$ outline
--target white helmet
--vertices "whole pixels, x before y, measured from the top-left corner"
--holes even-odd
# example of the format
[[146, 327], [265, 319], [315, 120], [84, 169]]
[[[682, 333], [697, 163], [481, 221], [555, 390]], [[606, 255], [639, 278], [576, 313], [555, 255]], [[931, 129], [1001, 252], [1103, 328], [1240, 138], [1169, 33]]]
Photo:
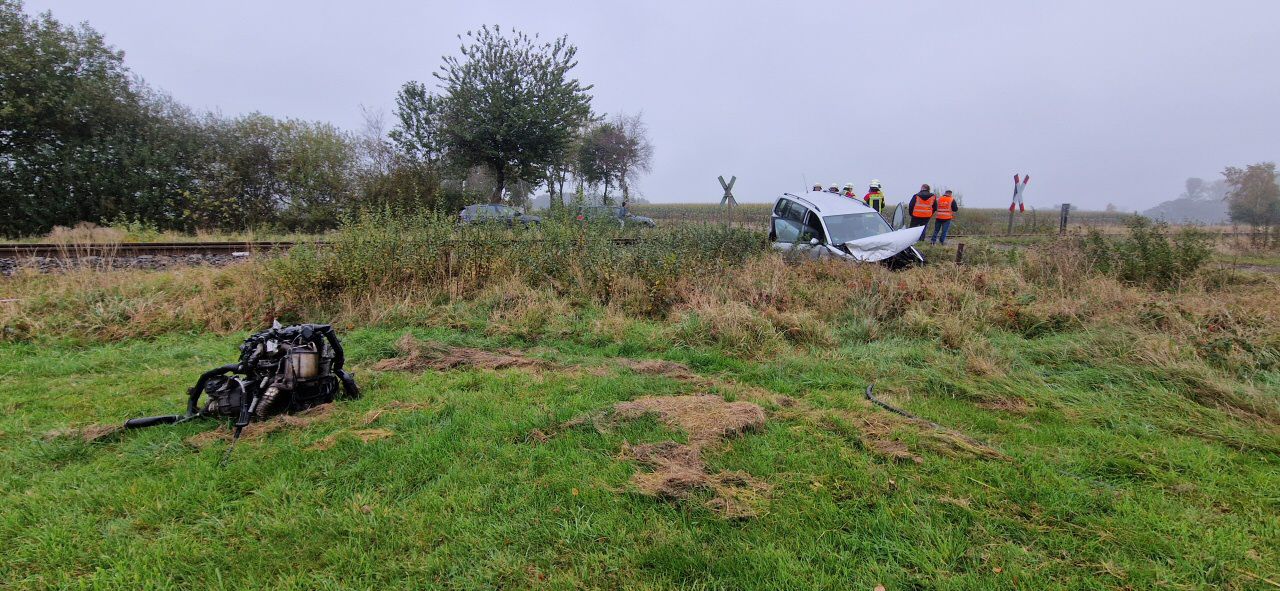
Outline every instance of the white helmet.
[[873, 179], [870, 183], [870, 187], [877, 188], [881, 188], [881, 182], [877, 179]]
[[854, 188], [854, 184], [851, 182], [847, 182], [843, 185], [842, 189], [848, 190], [852, 190]]

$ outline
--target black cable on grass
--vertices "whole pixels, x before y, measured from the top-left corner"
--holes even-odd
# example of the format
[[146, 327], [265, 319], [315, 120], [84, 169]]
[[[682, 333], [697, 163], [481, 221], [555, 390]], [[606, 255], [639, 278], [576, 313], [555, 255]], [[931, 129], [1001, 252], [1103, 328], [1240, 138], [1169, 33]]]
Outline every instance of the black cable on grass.
[[939, 424], [919, 417], [909, 412], [891, 405], [881, 400], [873, 395], [874, 383], [870, 383], [867, 387], [865, 393], [866, 399], [878, 406], [916, 422], [925, 424], [935, 429], [949, 433], [980, 449], [989, 450], [1004, 458], [1004, 454], [987, 444], [981, 442], [959, 431], [943, 426]]

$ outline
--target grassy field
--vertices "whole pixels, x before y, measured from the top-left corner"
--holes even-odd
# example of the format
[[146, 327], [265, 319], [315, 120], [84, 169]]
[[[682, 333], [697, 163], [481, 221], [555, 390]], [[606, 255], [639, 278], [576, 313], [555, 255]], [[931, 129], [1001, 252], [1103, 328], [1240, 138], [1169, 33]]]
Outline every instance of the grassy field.
[[[792, 265], [772, 254], [698, 249], [700, 232], [672, 232], [661, 244], [622, 254], [578, 236], [570, 259], [555, 246], [518, 245], [519, 257], [486, 250], [350, 275], [357, 266], [303, 250], [285, 259], [216, 269], [20, 275], [0, 285], [0, 436], [0, 578], [8, 588], [416, 589], [546, 588], [723, 589], [1267, 589], [1280, 579], [1280, 316], [1274, 275], [1209, 267], [1163, 291], [1093, 271], [1071, 241], [991, 251], [968, 266], [938, 264], [902, 272], [836, 263]], [[312, 417], [261, 425], [219, 469], [226, 444], [205, 422], [121, 434], [98, 428], [134, 416], [176, 412], [199, 371], [233, 360], [239, 339], [271, 316], [338, 323], [366, 397]], [[402, 249], [433, 236], [374, 222], [338, 237], [337, 252], [362, 263], [407, 257]], [[488, 370], [483, 355], [450, 370], [379, 365], [412, 349], [405, 333], [437, 350], [515, 357], [517, 367]], [[691, 406], [685, 415], [626, 415], [618, 404], [679, 403], [695, 393], [716, 404], [758, 405], [764, 421], [732, 427], [726, 414]], [[655, 490], [653, 449], [700, 449], [692, 485]], [[883, 399], [924, 419], [912, 421], [866, 402], [862, 393], [870, 382]]]

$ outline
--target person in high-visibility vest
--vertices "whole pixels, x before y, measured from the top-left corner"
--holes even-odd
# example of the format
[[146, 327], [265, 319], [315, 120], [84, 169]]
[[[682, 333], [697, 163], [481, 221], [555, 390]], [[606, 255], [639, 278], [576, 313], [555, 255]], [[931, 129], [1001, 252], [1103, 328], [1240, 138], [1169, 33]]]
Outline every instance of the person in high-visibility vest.
[[923, 184], [920, 191], [912, 196], [907, 206], [907, 211], [911, 216], [910, 228], [925, 226], [921, 233], [921, 239], [923, 239], [929, 221], [937, 209], [937, 196], [932, 193], [928, 184]]
[[948, 233], [949, 227], [956, 213], [959, 209], [959, 205], [954, 198], [951, 190], [946, 190], [942, 196], [936, 198], [936, 214], [934, 224], [934, 230], [930, 239], [930, 243], [944, 244]]
[[881, 191], [881, 183], [877, 180], [872, 180], [870, 184], [868, 193], [863, 198], [864, 203], [878, 212], [883, 212], [885, 201], [884, 195]]

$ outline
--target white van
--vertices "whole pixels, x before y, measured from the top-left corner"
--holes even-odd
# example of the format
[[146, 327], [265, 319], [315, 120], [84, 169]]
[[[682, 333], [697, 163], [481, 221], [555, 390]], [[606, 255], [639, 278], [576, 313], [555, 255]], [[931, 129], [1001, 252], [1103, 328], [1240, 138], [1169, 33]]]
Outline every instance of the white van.
[[864, 262], [880, 262], [894, 268], [925, 263], [923, 255], [912, 246], [923, 236], [921, 227], [893, 230], [879, 213], [866, 205], [859, 199], [828, 192], [814, 191], [799, 195], [787, 193], [777, 199], [771, 215], [770, 240], [776, 250], [800, 253], [813, 258], [833, 257]]

